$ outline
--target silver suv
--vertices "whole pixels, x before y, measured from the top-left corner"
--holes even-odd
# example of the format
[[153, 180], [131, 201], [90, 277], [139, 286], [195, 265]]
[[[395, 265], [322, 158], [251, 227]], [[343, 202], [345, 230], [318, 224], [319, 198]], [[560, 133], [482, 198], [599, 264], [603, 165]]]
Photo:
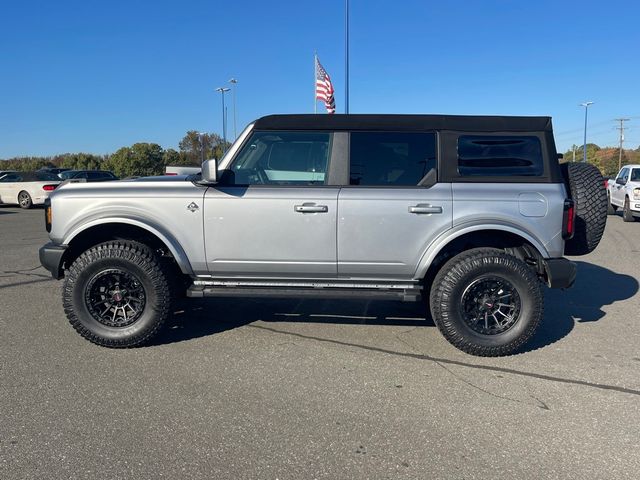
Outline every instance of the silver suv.
[[158, 333], [170, 313], [171, 301], [177, 296], [303, 296], [381, 298], [409, 301], [425, 300], [435, 323], [450, 343], [473, 355], [493, 356], [514, 353], [532, 337], [543, 315], [542, 282], [553, 288], [571, 287], [577, 270], [562, 254], [583, 254], [595, 249], [603, 232], [607, 204], [603, 180], [596, 168], [583, 164], [559, 164], [549, 117], [486, 117], [431, 115], [275, 115], [261, 118], [249, 125], [222, 159], [204, 162], [201, 175], [102, 183], [64, 185], [53, 194], [44, 211], [51, 242], [40, 249], [41, 262], [57, 278], [64, 277], [63, 304], [70, 323], [86, 339], [111, 348], [142, 345]]

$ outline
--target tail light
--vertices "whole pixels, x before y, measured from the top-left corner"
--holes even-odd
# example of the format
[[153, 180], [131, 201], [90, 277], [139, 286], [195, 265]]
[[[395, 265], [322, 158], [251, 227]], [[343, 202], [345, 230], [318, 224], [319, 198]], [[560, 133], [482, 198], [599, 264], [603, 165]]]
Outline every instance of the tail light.
[[44, 191], [52, 191], [56, 189], [57, 185], [45, 185], [42, 187]]
[[563, 218], [563, 225], [562, 236], [565, 240], [573, 238], [575, 227], [575, 206], [573, 200], [567, 199], [564, 201]]
[[178, 174], [176, 173], [171, 172], [169, 173], [165, 173], [165, 175], [170, 176], [175, 176]]

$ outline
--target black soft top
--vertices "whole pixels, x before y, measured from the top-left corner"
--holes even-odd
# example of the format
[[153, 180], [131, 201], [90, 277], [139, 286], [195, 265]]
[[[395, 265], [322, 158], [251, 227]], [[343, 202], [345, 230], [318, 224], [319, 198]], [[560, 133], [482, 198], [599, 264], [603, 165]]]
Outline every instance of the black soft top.
[[409, 131], [442, 130], [480, 132], [531, 132], [552, 131], [551, 117], [495, 116], [441, 115], [369, 114], [284, 114], [264, 116], [255, 121], [254, 129], [265, 130], [374, 130]]

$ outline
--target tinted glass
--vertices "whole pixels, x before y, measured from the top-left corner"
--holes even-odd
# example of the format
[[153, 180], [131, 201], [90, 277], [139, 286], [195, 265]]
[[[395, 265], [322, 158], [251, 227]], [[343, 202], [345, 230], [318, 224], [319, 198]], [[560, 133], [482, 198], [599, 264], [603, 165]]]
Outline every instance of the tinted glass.
[[417, 185], [422, 179], [436, 164], [435, 134], [431, 133], [361, 132], [352, 132], [350, 140], [350, 185], [388, 186], [406, 186]]
[[2, 177], [0, 180], [2, 182], [12, 182], [21, 181], [21, 176], [18, 174], [6, 174], [8, 175]]
[[630, 181], [632, 181], [636, 182], [640, 181], [640, 169], [638, 168], [636, 168], [631, 171]]
[[33, 180], [31, 181], [60, 181], [59, 177], [55, 174], [47, 172], [35, 172], [33, 175]]
[[270, 131], [268, 132], [255, 132], [239, 153], [230, 169], [231, 173], [223, 176], [223, 182], [241, 185], [269, 184], [274, 185], [303, 185], [324, 184], [325, 180], [330, 152], [330, 141], [331, 137], [330, 133], [302, 132], [284, 132]]
[[463, 176], [541, 176], [544, 172], [541, 143], [536, 136], [492, 136], [470, 135], [468, 136], [460, 136], [458, 140], [458, 173]]

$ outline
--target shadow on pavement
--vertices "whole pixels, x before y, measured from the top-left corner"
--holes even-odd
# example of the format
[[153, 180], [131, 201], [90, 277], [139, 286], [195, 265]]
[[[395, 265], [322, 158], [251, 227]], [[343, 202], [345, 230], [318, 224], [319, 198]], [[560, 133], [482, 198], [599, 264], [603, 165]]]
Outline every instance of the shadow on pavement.
[[570, 333], [574, 326], [575, 322], [595, 322], [600, 320], [606, 315], [601, 307], [631, 298], [639, 291], [639, 283], [635, 278], [624, 274], [620, 274], [594, 264], [581, 261], [577, 261], [577, 275], [576, 282], [573, 287], [565, 291], [548, 289], [545, 293], [545, 314], [544, 319], [534, 338], [523, 347], [523, 351], [529, 351], [549, 345], [558, 341]]
[[[267, 322], [290, 322], [363, 325], [414, 326], [434, 326], [424, 304], [386, 301], [344, 300], [258, 299], [244, 298], [205, 298], [180, 300], [163, 334], [159, 336], [154, 344], [164, 344], [178, 342], [210, 335], [233, 329], [259, 320]], [[574, 327], [574, 322], [591, 322], [601, 320], [605, 314], [601, 307], [632, 297], [639, 289], [638, 281], [630, 276], [616, 273], [608, 269], [585, 262], [576, 262], [578, 271], [577, 281], [573, 288], [565, 291], [547, 290], [545, 297], [545, 317], [534, 337], [521, 351], [531, 351], [554, 343], [568, 335]]]

